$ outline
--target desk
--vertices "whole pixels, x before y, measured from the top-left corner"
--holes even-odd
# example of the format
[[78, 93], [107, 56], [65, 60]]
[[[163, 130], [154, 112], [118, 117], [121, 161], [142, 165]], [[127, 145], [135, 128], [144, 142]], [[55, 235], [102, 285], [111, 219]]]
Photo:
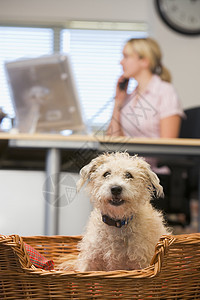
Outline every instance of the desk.
[[[17, 166], [19, 161], [6, 156], [5, 153], [11, 149], [13, 150], [12, 154], [22, 149], [26, 152], [30, 149], [41, 149], [44, 153], [46, 176], [48, 179], [53, 174], [57, 174], [55, 179], [58, 183], [61, 165], [61, 154], [63, 150], [72, 152], [75, 157], [73, 161], [75, 164], [77, 158], [81, 158], [84, 165], [91, 153], [96, 154], [104, 152], [117, 151], [122, 151], [127, 150], [128, 152], [147, 156], [172, 157], [178, 159], [186, 157], [190, 157], [196, 159], [200, 162], [200, 139], [156, 139], [117, 137], [111, 137], [100, 135], [89, 135], [91, 136], [77, 135], [65, 136], [54, 134], [36, 134], [32, 135], [28, 134], [14, 134], [0, 133], [0, 153], [1, 163], [4, 169], [7, 166], [13, 168]], [[46, 183], [46, 196], [45, 235], [51, 235], [58, 234], [59, 202], [59, 184], [57, 184], [53, 194], [50, 190], [49, 182], [47, 179]], [[200, 203], [200, 163], [199, 166], [199, 177], [198, 181], [199, 195], [199, 205]], [[200, 204], [199, 206], [199, 232], [200, 230]], [[37, 163], [37, 157], [34, 162]], [[9, 163], [12, 159], [12, 164]]]

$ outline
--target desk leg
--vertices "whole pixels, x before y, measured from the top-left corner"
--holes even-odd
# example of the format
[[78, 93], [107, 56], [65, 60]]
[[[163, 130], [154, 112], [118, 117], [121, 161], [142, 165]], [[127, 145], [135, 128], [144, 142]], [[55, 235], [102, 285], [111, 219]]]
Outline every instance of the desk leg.
[[199, 167], [198, 178], [198, 232], [200, 232], [200, 164], [199, 162], [198, 169]]
[[53, 148], [47, 150], [46, 159], [46, 179], [45, 184], [46, 182], [45, 193], [45, 230], [44, 228], [45, 235], [58, 235], [59, 231], [59, 189], [60, 167], [60, 150], [58, 149]]

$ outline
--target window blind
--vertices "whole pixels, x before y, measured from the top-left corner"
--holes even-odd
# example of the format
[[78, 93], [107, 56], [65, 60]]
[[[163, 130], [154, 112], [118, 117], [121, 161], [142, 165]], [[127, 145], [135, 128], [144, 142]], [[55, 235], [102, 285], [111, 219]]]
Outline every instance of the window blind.
[[[75, 76], [81, 101], [86, 118], [92, 127], [102, 126], [110, 120], [113, 107], [116, 83], [119, 77], [122, 73], [120, 62], [122, 58], [122, 52], [124, 44], [128, 39], [133, 38], [146, 37], [147, 33], [144, 31], [129, 31], [107, 30], [89, 30], [67, 29], [61, 31], [61, 51], [70, 53]], [[133, 79], [129, 87], [131, 90], [137, 84]]]

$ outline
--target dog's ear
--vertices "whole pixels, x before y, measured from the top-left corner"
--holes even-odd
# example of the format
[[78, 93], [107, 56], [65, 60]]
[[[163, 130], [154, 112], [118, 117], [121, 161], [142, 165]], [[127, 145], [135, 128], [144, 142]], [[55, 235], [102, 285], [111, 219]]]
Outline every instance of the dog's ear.
[[151, 184], [150, 188], [153, 194], [155, 192], [157, 197], [163, 197], [164, 195], [163, 191], [163, 187], [160, 185], [160, 181], [158, 177], [150, 168], [149, 166], [148, 171], [148, 175], [150, 182], [150, 186]]
[[149, 163], [143, 158], [139, 157], [136, 154], [133, 158], [133, 159], [138, 161], [139, 165], [139, 167], [143, 169], [146, 179], [144, 180], [147, 180], [148, 187], [152, 195], [154, 195], [158, 197], [163, 197], [164, 195], [163, 191], [163, 187], [160, 185], [160, 181], [157, 175], [153, 172]]
[[77, 183], [77, 189], [79, 192], [81, 188], [84, 184], [90, 177], [91, 173], [95, 171], [95, 165], [93, 161], [93, 159], [89, 164], [83, 167], [80, 171], [80, 178], [78, 182]]
[[87, 180], [89, 180], [91, 176], [91, 174], [95, 172], [99, 166], [103, 164], [106, 160], [107, 155], [105, 154], [103, 154], [94, 159], [88, 164], [81, 169], [80, 172], [80, 179], [77, 183], [77, 189], [79, 192], [81, 188]]

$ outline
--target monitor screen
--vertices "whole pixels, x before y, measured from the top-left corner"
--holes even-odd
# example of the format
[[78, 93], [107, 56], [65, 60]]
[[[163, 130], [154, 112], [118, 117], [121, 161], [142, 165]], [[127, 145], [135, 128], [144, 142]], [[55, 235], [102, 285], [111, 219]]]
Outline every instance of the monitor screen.
[[27, 132], [31, 133], [38, 132], [59, 132], [65, 130], [80, 131], [84, 131], [86, 128], [74, 78], [70, 61], [70, 57], [67, 55], [56, 54], [48, 56], [43, 56], [38, 58], [18, 60], [13, 62], [8, 62], [5, 64], [11, 95], [16, 116], [16, 122], [15, 127], [21, 132]]

